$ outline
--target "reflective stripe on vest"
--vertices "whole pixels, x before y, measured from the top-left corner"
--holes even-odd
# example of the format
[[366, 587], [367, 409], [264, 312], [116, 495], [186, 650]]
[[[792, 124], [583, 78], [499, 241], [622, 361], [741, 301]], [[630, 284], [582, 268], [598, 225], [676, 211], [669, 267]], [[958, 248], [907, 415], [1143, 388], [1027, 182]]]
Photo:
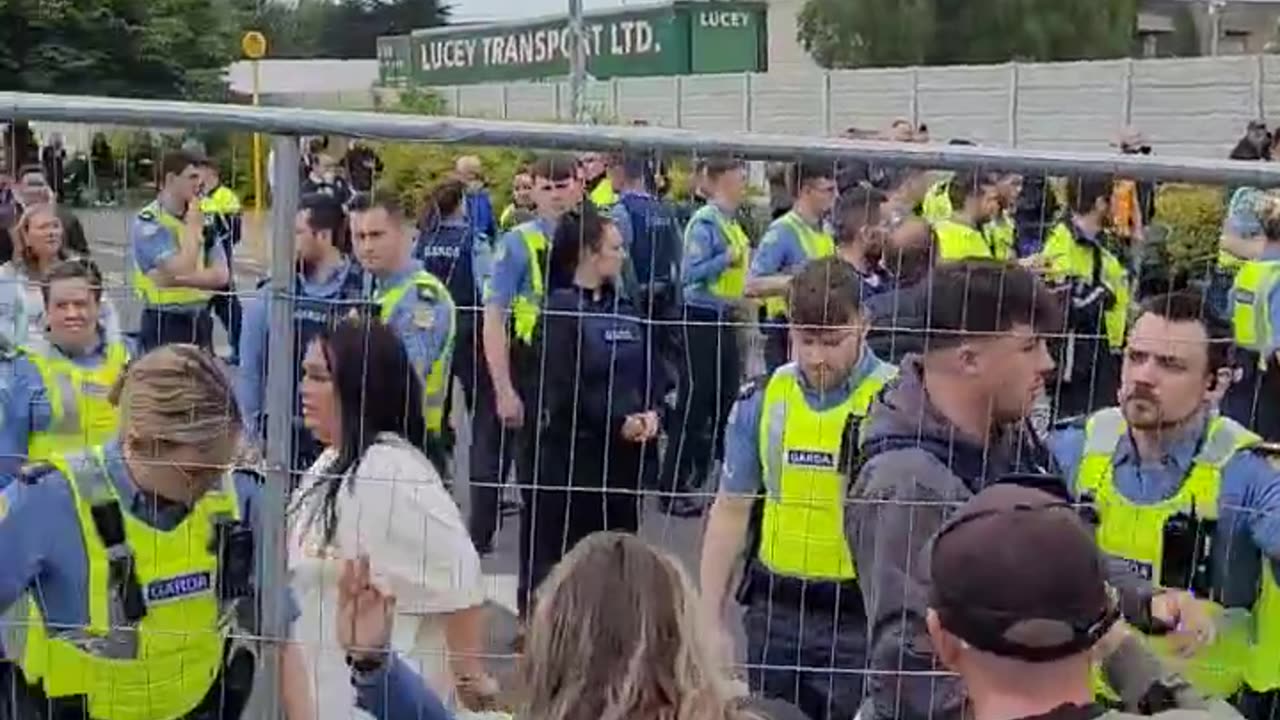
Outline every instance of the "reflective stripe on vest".
[[[423, 381], [423, 408], [426, 427], [429, 432], [438, 433], [443, 429], [443, 412], [448, 389], [456, 325], [456, 321], [451, 317], [445, 342], [439, 355], [432, 363]], [[379, 293], [375, 300], [380, 309], [380, 320], [385, 323], [389, 321], [396, 307], [411, 289], [424, 290], [432, 297], [432, 303], [453, 303], [446, 287], [436, 277], [425, 271], [418, 271], [400, 284]]]
[[[1176, 494], [1170, 498], [1153, 504], [1137, 504], [1126, 498], [1115, 485], [1113, 457], [1127, 427], [1120, 410], [1111, 408], [1094, 414], [1086, 424], [1084, 450], [1076, 481], [1077, 492], [1092, 494], [1098, 513], [1097, 541], [1100, 549], [1109, 555], [1123, 560], [1135, 571], [1156, 584], [1160, 582], [1163, 559], [1165, 527], [1169, 519], [1179, 513], [1194, 514], [1201, 519], [1217, 519], [1222, 468], [1237, 453], [1260, 441], [1258, 437], [1234, 421], [1217, 415], [1209, 421], [1206, 437], [1190, 471]], [[1238, 626], [1231, 629], [1190, 659], [1180, 662], [1180, 671], [1199, 691], [1225, 698], [1239, 689], [1245, 669], [1253, 658], [1248, 627]], [[1168, 660], [1177, 657], [1166, 637], [1148, 639], [1160, 655]]]
[[1237, 271], [1232, 289], [1232, 319], [1236, 343], [1242, 347], [1257, 352], [1268, 352], [1274, 333], [1274, 322], [1270, 315], [1270, 296], [1280, 282], [1280, 261], [1251, 261], [1243, 264]]
[[[792, 210], [774, 222], [786, 225], [795, 235], [803, 253], [808, 261], [833, 256], [835, 251], [834, 240], [830, 234], [815, 229]], [[764, 301], [768, 318], [785, 317], [787, 313], [787, 299], [783, 297], [770, 297]]]
[[707, 289], [712, 295], [722, 299], [733, 300], [742, 298], [745, 287], [750, 253], [750, 240], [738, 222], [732, 219], [727, 219], [717, 209], [710, 205], [703, 205], [694, 215], [686, 229], [685, 241], [687, 246], [689, 233], [697, 223], [709, 221], [714, 222], [723, 239], [728, 245], [731, 256], [736, 256], [736, 260], [722, 271], [715, 280], [707, 284]]
[[[186, 287], [160, 287], [146, 274], [142, 272], [136, 262], [132, 262], [132, 278], [135, 291], [147, 305], [155, 306], [178, 305], [201, 305], [208, 302], [213, 295], [212, 291]], [[154, 201], [139, 212], [136, 222], [156, 222], [169, 231], [176, 246], [180, 246], [185, 229], [183, 222], [166, 211]], [[205, 252], [197, 252], [196, 270], [203, 270], [206, 265]]]
[[28, 350], [26, 356], [39, 372], [50, 405], [50, 424], [47, 430], [32, 433], [29, 440], [28, 462], [49, 461], [54, 455], [73, 453], [104, 444], [116, 436], [119, 426], [119, 411], [108, 399], [111, 388], [122, 374], [129, 360], [128, 350], [123, 343], [110, 343], [97, 367], [89, 368], [78, 365], [53, 349], [43, 352]]
[[856, 571], [844, 530], [845, 475], [838, 466], [849, 417], [864, 418], [873, 399], [897, 373], [897, 367], [881, 362], [839, 405], [824, 411], [813, 411], [805, 398], [796, 363], [789, 363], [776, 370], [765, 387], [760, 426], [759, 449], [765, 487], [758, 557], [772, 572], [800, 578], [846, 580], [856, 577]]
[[970, 259], [993, 259], [992, 250], [987, 238], [981, 231], [950, 219], [934, 222], [933, 226], [937, 234], [939, 259], [944, 262], [955, 262]]
[[215, 586], [218, 570], [215, 523], [219, 518], [238, 519], [240, 514], [233, 478], [227, 473], [220, 487], [201, 497], [186, 519], [171, 531], [159, 531], [122, 509], [128, 548], [146, 605], [146, 616], [134, 626], [120, 620], [125, 616], [109, 571], [110, 558], [126, 549], [104, 547], [90, 512], [94, 506], [120, 501], [105, 467], [101, 447], [89, 453], [75, 458], [56, 457], [53, 462], [67, 479], [75, 502], [88, 562], [88, 626], [79, 628], [48, 630], [35, 602], [31, 603], [31, 617], [20, 662], [27, 681], [41, 684], [50, 699], [85, 695], [90, 717], [114, 720], [168, 720], [184, 716], [202, 701], [220, 672], [227, 630]]
[[527, 224], [518, 229], [525, 246], [529, 264], [530, 292], [514, 298], [512, 306], [515, 336], [526, 345], [532, 344], [533, 338], [545, 293], [544, 275], [541, 259], [551, 245], [546, 235], [533, 224]]

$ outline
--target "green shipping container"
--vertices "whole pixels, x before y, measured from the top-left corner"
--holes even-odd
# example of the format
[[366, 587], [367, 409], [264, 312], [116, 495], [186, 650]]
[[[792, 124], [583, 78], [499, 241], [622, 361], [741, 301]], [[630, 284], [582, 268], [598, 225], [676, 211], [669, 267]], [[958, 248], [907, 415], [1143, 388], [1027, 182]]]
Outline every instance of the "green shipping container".
[[[689, 73], [759, 71], [764, 69], [764, 4], [745, 2], [678, 2], [606, 12], [592, 12], [584, 15], [588, 74], [595, 78], [684, 75]], [[418, 30], [407, 36], [379, 38], [380, 81], [386, 86], [408, 81], [411, 85], [430, 86], [563, 78], [569, 74], [570, 37], [567, 17], [561, 16], [532, 21]]]

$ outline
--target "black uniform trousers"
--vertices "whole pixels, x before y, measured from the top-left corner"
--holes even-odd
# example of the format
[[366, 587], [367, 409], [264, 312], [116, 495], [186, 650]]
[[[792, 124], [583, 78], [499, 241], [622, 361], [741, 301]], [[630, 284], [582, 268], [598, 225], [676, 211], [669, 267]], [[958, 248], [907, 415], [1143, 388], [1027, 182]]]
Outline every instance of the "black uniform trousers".
[[163, 345], [173, 343], [194, 344], [213, 352], [212, 317], [207, 307], [193, 308], [189, 311], [161, 309], [146, 307], [142, 313], [139, 339], [143, 352], [147, 352]]
[[1238, 363], [1241, 377], [1228, 389], [1222, 403], [1222, 410], [1224, 414], [1249, 428], [1269, 442], [1280, 441], [1280, 365], [1273, 356], [1264, 368], [1259, 366], [1259, 353], [1247, 351], [1238, 351]]
[[667, 426], [668, 439], [662, 468], [661, 491], [684, 494], [698, 490], [711, 467], [713, 458], [723, 458], [723, 430], [741, 383], [741, 360], [736, 331], [730, 312], [685, 305], [684, 346], [688, 381], [679, 386], [676, 409]]
[[[503, 426], [496, 412], [496, 395], [483, 353], [483, 345], [479, 331], [480, 323], [472, 320], [470, 347], [463, 347], [464, 321], [460, 322], [457, 336], [460, 341], [455, 355], [454, 374], [462, 380], [465, 395], [469, 384], [471, 397], [467, 401], [472, 409], [472, 434], [469, 457], [470, 509], [468, 520], [470, 537], [477, 550], [483, 553], [490, 552], [501, 518], [500, 502], [502, 485], [508, 475], [518, 447], [518, 433]], [[512, 368], [519, 390], [518, 361], [521, 354], [514, 351], [517, 341], [513, 339]], [[529, 415], [531, 399], [522, 393], [521, 397]]]

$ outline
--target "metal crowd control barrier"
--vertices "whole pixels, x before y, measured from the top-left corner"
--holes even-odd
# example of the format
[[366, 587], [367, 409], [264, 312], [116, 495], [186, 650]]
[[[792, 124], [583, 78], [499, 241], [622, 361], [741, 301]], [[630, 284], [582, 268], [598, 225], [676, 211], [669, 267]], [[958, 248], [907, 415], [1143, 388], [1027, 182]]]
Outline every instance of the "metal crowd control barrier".
[[[1280, 167], [1273, 164], [1112, 154], [1014, 150], [993, 147], [925, 145], [742, 133], [707, 133], [651, 127], [585, 126], [353, 112], [0, 92], [0, 119], [27, 120], [151, 127], [176, 127], [261, 132], [274, 135], [274, 197], [270, 225], [270, 290], [275, 301], [271, 304], [267, 412], [273, 441], [267, 449], [268, 483], [261, 511], [266, 527], [260, 542], [264, 639], [284, 639], [281, 589], [286, 585], [285, 509], [292, 439], [290, 428], [295, 389], [291, 386], [293, 333], [291, 287], [294, 270], [293, 223], [298, 200], [300, 152], [296, 136], [330, 134], [373, 139], [569, 150], [682, 152], [700, 156], [729, 155], [748, 160], [863, 160], [883, 165], [949, 169], [979, 168], [1042, 175], [1107, 174], [1141, 180], [1218, 183], [1280, 187]], [[259, 671], [253, 718], [280, 716], [279, 646], [268, 641]]]

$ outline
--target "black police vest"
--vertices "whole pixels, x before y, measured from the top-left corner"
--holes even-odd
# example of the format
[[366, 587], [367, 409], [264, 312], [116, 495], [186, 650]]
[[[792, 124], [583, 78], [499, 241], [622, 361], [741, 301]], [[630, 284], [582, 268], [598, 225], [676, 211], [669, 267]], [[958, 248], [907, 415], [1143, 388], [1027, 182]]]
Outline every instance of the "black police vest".
[[439, 279], [445, 284], [454, 300], [460, 307], [475, 306], [480, 302], [479, 290], [475, 277], [473, 262], [473, 249], [475, 235], [470, 228], [450, 225], [438, 225], [432, 229], [423, 231], [419, 236], [415, 245], [415, 256], [422, 262], [424, 269]]
[[638, 282], [644, 287], [657, 283], [673, 283], [677, 278], [682, 248], [682, 235], [675, 211], [653, 196], [629, 193], [622, 195], [621, 204], [626, 210], [631, 224], [633, 239], [629, 252]]
[[558, 373], [547, 376], [547, 382], [577, 382], [580, 403], [603, 413], [615, 408], [622, 409], [627, 413], [643, 411], [646, 407], [650, 384], [659, 382], [659, 365], [656, 361], [650, 366], [643, 322], [630, 304], [622, 299], [615, 304], [612, 292], [599, 302], [581, 301], [582, 290], [574, 287], [553, 290], [546, 300], [545, 322], [573, 322], [574, 316], [581, 317], [579, 355], [577, 373]]
[[[302, 361], [309, 343], [326, 330], [330, 330], [344, 320], [352, 316], [367, 317], [377, 317], [378, 305], [364, 298], [363, 273], [359, 266], [353, 263], [348, 270], [343, 282], [332, 295], [324, 296], [309, 295], [300, 277], [295, 277], [293, 286], [294, 302], [292, 317], [295, 333], [294, 357], [298, 382], [302, 379]], [[299, 393], [295, 400], [295, 418], [301, 417], [301, 399]]]

